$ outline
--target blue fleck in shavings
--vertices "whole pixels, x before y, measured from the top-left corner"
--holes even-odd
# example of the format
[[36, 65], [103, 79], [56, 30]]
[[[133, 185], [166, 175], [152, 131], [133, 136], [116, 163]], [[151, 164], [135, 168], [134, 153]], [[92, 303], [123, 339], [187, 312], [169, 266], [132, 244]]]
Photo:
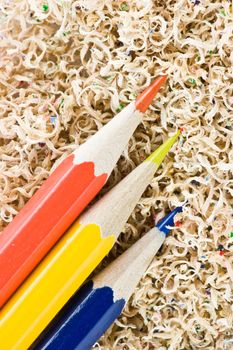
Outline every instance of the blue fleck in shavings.
[[55, 116], [51, 116], [50, 118], [50, 122], [53, 124], [57, 123], [56, 122], [57, 117]]

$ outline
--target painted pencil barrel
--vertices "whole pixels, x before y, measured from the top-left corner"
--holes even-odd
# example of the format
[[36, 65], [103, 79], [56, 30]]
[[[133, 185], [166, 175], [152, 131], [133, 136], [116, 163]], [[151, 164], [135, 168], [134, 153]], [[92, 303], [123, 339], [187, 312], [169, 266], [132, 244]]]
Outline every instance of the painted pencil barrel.
[[[88, 162], [75, 166], [73, 162], [74, 155], [71, 155], [58, 167], [22, 210], [8, 226], [4, 231], [1, 243], [0, 262], [1, 269], [0, 276], [0, 308], [36, 265], [44, 254], [49, 250], [75, 219], [78, 215], [101, 189], [105, 183], [107, 178], [107, 174], [103, 174], [99, 176], [94, 176], [94, 163]], [[6, 242], [3, 241], [6, 236], [7, 238]], [[11, 236], [11, 240], [7, 239]]]
[[[70, 300], [33, 345], [31, 349], [42, 350], [62, 350], [66, 349], [73, 350], [89, 350], [93, 345], [104, 333], [119, 316], [126, 303], [139, 281], [147, 266], [162, 244], [165, 238], [164, 234], [159, 235], [157, 241], [152, 242], [151, 236], [156, 236], [156, 228], [150, 231], [150, 237], [147, 235], [144, 239], [150, 238], [148, 243], [154, 244], [148, 248], [151, 254], [143, 254], [142, 248], [138, 242], [115, 261], [100, 274], [94, 282], [90, 281], [80, 288], [80, 289]], [[129, 264], [136, 263], [137, 271], [129, 269]], [[126, 257], [132, 250], [136, 251], [130, 257], [130, 262]], [[128, 265], [123, 264], [127, 262]]]
[[4, 350], [22, 350], [27, 349], [49, 323], [75, 292], [103, 258], [111, 249], [137, 202], [152, 178], [155, 172], [178, 137], [179, 131], [155, 151], [141, 164], [79, 218], [33, 272], [3, 308], [1, 315], [0, 328], [0, 344], [4, 345]]
[[79, 289], [35, 342], [29, 350], [85, 350], [90, 349], [93, 345], [114, 321], [120, 314], [124, 306], [127, 302], [151, 261], [163, 243], [166, 236], [170, 231], [169, 227], [174, 226], [174, 218], [176, 214], [182, 211], [182, 207], [177, 207], [161, 220], [157, 226], [153, 228], [99, 274], [94, 280], [87, 283]]
[[146, 110], [159, 89], [166, 79], [166, 76], [160, 76], [134, 101], [82, 145], [71, 155], [61, 163], [3, 232], [0, 236], [0, 308], [57, 241], [87, 205], [102, 188], [134, 131], [142, 119], [142, 113]]
[[42, 334], [35, 343], [31, 346], [29, 350], [62, 350], [66, 349], [73, 350], [89, 350], [94, 344], [120, 315], [125, 305], [125, 300], [122, 299], [115, 301], [112, 289], [108, 286], [98, 289], [94, 289], [92, 281], [89, 281], [73, 296], [61, 311], [55, 318], [49, 327]]
[[[2, 266], [0, 273], [0, 306], [4, 303], [26, 277], [56, 242], [86, 206], [102, 188], [121, 154], [129, 139], [141, 119], [141, 113], [135, 110], [135, 102], [129, 105], [109, 123], [84, 144], [79, 147], [74, 153], [64, 160], [8, 226], [0, 237], [0, 266]], [[112, 140], [116, 130], [120, 134], [114, 138], [118, 145], [110, 145], [108, 141], [109, 136]], [[108, 152], [104, 149], [108, 146]], [[123, 131], [126, 126], [127, 130]]]
[[[21, 349], [27, 349], [50, 321], [80, 286], [93, 270], [110, 250], [115, 241], [114, 237], [101, 238], [100, 230], [97, 225], [88, 225], [84, 227], [77, 222], [61, 240], [57, 244], [47, 257], [43, 260], [32, 274], [9, 301], [3, 309], [0, 324], [0, 342], [4, 350]], [[14, 296], [18, 297], [16, 303], [14, 303]], [[7, 309], [7, 314], [3, 311]]]

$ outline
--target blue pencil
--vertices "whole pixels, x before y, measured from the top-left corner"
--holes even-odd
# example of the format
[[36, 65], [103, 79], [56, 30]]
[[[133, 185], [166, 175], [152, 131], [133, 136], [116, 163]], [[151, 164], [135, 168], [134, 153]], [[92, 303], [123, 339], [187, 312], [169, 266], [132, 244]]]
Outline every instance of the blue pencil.
[[117, 318], [121, 313], [124, 307], [147, 268], [153, 258], [163, 243], [167, 235], [170, 231], [168, 226], [174, 226], [174, 218], [176, 214], [182, 211], [182, 207], [177, 207], [164, 218], [153, 228], [130, 248], [106, 268], [96, 277], [85, 284], [79, 290], [69, 301], [58, 314], [46, 329], [34, 343], [29, 350], [89, 350], [94, 344]]

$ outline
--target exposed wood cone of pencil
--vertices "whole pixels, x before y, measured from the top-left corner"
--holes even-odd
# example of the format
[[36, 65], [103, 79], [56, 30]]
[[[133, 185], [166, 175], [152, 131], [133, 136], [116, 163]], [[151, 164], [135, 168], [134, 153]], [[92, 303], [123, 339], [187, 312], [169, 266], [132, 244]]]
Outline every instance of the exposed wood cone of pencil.
[[93, 136], [80, 146], [60, 164], [1, 234], [0, 239], [0, 308], [58, 240], [66, 230], [105, 184], [127, 143], [138, 125], [141, 121], [144, 113], [160, 88], [167, 78], [166, 76], [159, 76], [147, 89]]
[[166, 141], [143, 162], [80, 217], [71, 227], [17, 291], [3, 308], [1, 315], [1, 323], [0, 342], [5, 350], [22, 350], [28, 348], [84, 281], [111, 249], [143, 192], [152, 179], [154, 174], [179, 135], [179, 131]]
[[120, 314], [146, 270], [153, 258], [160, 248], [174, 223], [174, 216], [182, 211], [182, 207], [177, 207], [166, 216], [153, 228], [93, 279], [84, 284], [79, 290], [68, 302], [32, 346], [29, 350], [56, 350], [60, 349], [79, 350], [89, 350], [99, 338], [116, 319]]

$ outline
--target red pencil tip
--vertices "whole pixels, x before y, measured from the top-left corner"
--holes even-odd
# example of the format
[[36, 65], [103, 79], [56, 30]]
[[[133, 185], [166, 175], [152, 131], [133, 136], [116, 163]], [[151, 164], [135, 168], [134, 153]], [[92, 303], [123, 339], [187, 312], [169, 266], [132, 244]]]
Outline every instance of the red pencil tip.
[[136, 109], [140, 111], [141, 112], [145, 112], [149, 106], [151, 102], [156, 95], [162, 85], [167, 79], [167, 75], [164, 75], [160, 76], [148, 87], [138, 96], [135, 103], [136, 105]]

